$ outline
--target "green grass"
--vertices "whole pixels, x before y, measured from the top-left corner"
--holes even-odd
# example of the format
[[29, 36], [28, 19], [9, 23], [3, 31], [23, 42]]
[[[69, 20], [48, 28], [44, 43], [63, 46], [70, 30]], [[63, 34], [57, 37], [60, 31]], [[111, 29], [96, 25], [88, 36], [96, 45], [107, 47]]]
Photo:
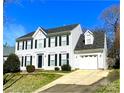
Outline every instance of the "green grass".
[[112, 70], [109, 74], [107, 78], [110, 82], [110, 83], [104, 86], [99, 87], [96, 91], [96, 93], [120, 93], [120, 78], [119, 80], [120, 74], [120, 70]]
[[50, 73], [48, 72], [53, 73], [69, 73], [74, 71], [75, 70], [69, 71], [64, 71], [58, 70], [60, 71], [48, 70], [36, 70], [36, 72], [46, 72]]
[[[14, 74], [14, 75], [14, 77], [10, 79], [11, 80], [7, 82], [4, 86], [4, 88], [8, 86], [7, 85], [11, 84], [11, 83], [17, 79], [19, 78], [17, 77], [23, 76], [18, 80], [11, 86], [5, 90], [4, 89], [4, 93], [9, 93], [10, 92], [15, 93], [19, 92], [20, 93], [24, 92], [22, 93], [32, 93], [30, 92], [34, 91], [39, 88], [47, 84], [60, 77], [62, 75], [54, 74], [47, 74], [49, 73], [45, 74], [47, 73], [35, 74], [24, 74], [26, 75], [22, 74], [24, 75], [17, 73], [18, 74]], [[13, 74], [10, 74], [12, 75], [13, 75]]]
[[117, 80], [116, 80], [109, 84], [98, 89], [96, 93], [121, 93], [119, 92], [120, 90], [120, 79], [119, 79]]

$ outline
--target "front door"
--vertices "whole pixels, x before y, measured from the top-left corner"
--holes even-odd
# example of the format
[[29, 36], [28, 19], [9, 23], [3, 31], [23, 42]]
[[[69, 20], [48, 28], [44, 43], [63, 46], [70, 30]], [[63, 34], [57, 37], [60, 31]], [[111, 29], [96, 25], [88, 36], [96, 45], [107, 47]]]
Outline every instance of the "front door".
[[38, 55], [38, 68], [42, 68], [42, 55]]

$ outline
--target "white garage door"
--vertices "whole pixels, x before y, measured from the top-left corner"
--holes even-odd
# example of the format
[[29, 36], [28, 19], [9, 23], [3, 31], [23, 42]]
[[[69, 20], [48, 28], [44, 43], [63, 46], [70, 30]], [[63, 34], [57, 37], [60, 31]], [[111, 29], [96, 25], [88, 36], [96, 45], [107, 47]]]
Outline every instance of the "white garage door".
[[84, 56], [80, 56], [80, 69], [97, 69], [97, 63], [98, 65], [97, 59], [97, 55], [88, 55]]

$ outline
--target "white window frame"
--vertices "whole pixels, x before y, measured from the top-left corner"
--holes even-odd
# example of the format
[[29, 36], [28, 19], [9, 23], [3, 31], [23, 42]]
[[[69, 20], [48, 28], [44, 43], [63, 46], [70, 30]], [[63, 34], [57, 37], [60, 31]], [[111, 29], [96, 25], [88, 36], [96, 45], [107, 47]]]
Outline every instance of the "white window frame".
[[44, 39], [38, 39], [38, 48], [40, 49], [44, 47]]
[[31, 40], [27, 40], [27, 49], [31, 49]]
[[26, 66], [29, 65], [30, 65], [30, 60], [31, 62], [30, 57], [31, 56], [27, 56], [26, 59]]
[[23, 44], [23, 42], [21, 40], [19, 43], [19, 50], [22, 50]]
[[61, 41], [61, 45], [64, 46], [67, 44], [67, 36], [65, 35], [63, 35]]
[[50, 37], [50, 45], [51, 47], [55, 47], [55, 37]]
[[20, 63], [20, 67], [24, 67], [22, 65], [22, 57], [21, 56], [19, 57]]
[[67, 64], [67, 54], [61, 54], [61, 61], [62, 65]]
[[87, 40], [87, 44], [91, 44], [91, 38], [88, 38]]
[[55, 54], [51, 54], [50, 57], [50, 66], [55, 66]]

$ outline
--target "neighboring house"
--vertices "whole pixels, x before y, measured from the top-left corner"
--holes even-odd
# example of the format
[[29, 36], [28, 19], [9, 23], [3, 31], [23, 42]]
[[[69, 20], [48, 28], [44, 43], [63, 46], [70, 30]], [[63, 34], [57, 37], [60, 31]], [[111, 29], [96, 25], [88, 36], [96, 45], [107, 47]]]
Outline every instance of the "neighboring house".
[[13, 47], [12, 47], [7, 46], [3, 47], [3, 62], [5, 62], [10, 54], [15, 53], [15, 48]]
[[36, 69], [39, 69], [52, 70], [56, 67], [59, 67], [63, 65], [64, 64], [69, 64], [72, 68], [73, 69], [77, 68], [84, 69], [105, 69], [107, 68], [106, 57], [107, 50], [106, 39], [106, 35], [102, 32], [92, 32], [88, 30], [85, 32], [83, 32], [81, 27], [80, 24], [74, 24], [72, 25], [68, 25], [66, 26], [49, 29], [44, 29], [40, 27], [34, 32], [29, 33], [23, 36], [16, 39], [15, 53], [17, 54], [19, 58], [21, 63], [20, 68], [21, 66], [21, 70], [25, 70], [27, 65], [34, 65]]

